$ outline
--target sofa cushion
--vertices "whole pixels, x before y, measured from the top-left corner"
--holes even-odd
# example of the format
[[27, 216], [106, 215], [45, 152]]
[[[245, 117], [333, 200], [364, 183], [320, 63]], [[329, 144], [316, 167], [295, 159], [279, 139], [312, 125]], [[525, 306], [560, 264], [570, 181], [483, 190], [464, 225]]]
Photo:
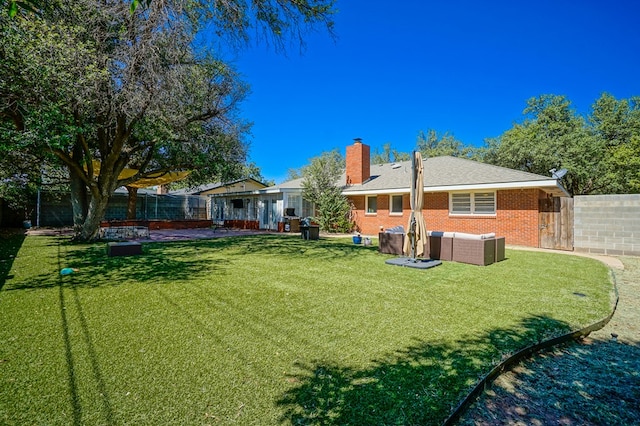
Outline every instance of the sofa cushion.
[[405, 234], [404, 229], [402, 225], [397, 226], [393, 227], [392, 227], [385, 230], [385, 233], [400, 234]]
[[454, 238], [458, 238], [469, 239], [478, 240], [482, 239], [482, 236], [478, 234], [463, 233], [459, 232], [455, 232], [454, 234]]

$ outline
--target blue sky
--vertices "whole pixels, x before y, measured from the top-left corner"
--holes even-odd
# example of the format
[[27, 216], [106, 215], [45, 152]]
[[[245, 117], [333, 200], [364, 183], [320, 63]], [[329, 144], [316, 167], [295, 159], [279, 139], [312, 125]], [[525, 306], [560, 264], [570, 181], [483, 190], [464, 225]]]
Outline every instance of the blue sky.
[[299, 168], [307, 164], [309, 159], [336, 148], [344, 155], [345, 148], [357, 136], [374, 149], [389, 141], [396, 150], [409, 152], [414, 148], [419, 130], [434, 129], [440, 133], [449, 132], [468, 145], [483, 145], [484, 139], [498, 136], [521, 119], [526, 99], [543, 94], [566, 95], [580, 113], [586, 113], [601, 93], [607, 92], [619, 99], [640, 95], [640, 7], [632, 1], [538, 1], [534, 2], [500, 1], [424, 1], [338, 0], [334, 41], [324, 32], [308, 33], [305, 53], [293, 46], [283, 55], [262, 44], [236, 53], [235, 66], [251, 87], [251, 93], [241, 106], [243, 118], [253, 122], [249, 156], [260, 168], [265, 178], [282, 182], [290, 168]]

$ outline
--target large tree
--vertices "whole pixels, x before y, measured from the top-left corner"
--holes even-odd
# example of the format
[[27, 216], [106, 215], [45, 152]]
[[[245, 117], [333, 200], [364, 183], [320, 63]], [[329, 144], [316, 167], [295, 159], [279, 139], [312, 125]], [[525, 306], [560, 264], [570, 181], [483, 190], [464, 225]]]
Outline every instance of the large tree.
[[[156, 0], [139, 4], [133, 13], [128, 2], [76, 0], [60, 3], [58, 7], [14, 19], [1, 15], [3, 41], [0, 52], [0, 92], [2, 99], [0, 114], [4, 149], [25, 151], [63, 163], [69, 169], [75, 222], [79, 239], [88, 240], [96, 237], [109, 197], [117, 187], [131, 184], [140, 179], [178, 170], [192, 170], [190, 177], [192, 184], [215, 178], [226, 179], [241, 173], [246, 151], [243, 139], [249, 127], [237, 116], [237, 108], [247, 89], [233, 70], [209, 50], [195, 48], [207, 38], [203, 34], [225, 36], [228, 42], [246, 42], [251, 27], [277, 43], [290, 36], [301, 37], [304, 26], [324, 21], [330, 28], [331, 1], [266, 0], [249, 2], [234, 0], [211, 2], [203, 0]], [[137, 170], [133, 175], [124, 176], [125, 169]]]
[[589, 124], [594, 135], [602, 144], [605, 157], [601, 160], [606, 166], [604, 176], [608, 183], [610, 192], [623, 193], [640, 193], [640, 97], [633, 97], [629, 99], [615, 99], [612, 95], [605, 93], [592, 105], [592, 111], [588, 118]]
[[638, 192], [640, 176], [637, 165], [640, 165], [638, 145], [640, 138], [640, 110], [637, 97], [630, 100], [617, 100], [608, 94], [603, 94], [592, 106], [592, 111], [588, 119], [577, 113], [566, 96], [544, 95], [529, 99], [523, 113], [525, 118], [521, 123], [517, 123], [498, 138], [488, 140], [479, 157], [485, 162], [544, 175], [551, 175], [552, 170], [566, 169], [567, 173], [562, 179], [562, 183], [571, 195]]
[[485, 155], [485, 160], [502, 166], [550, 176], [550, 170], [565, 168], [569, 170], [563, 181], [565, 188], [573, 195], [590, 193], [599, 190], [604, 182], [598, 178], [602, 165], [593, 160], [602, 158], [601, 146], [590, 133], [583, 118], [572, 108], [571, 103], [565, 96], [543, 95], [528, 100], [524, 112], [525, 118], [522, 123], [517, 123], [490, 145], [494, 151]]

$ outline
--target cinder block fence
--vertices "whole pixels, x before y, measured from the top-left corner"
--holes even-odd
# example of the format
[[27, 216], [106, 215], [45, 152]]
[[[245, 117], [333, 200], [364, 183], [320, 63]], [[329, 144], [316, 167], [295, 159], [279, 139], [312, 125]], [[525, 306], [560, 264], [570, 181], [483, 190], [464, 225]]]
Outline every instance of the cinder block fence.
[[640, 256], [640, 194], [626, 194], [622, 195], [598, 195], [574, 196], [574, 251], [579, 252], [584, 252], [596, 254]]

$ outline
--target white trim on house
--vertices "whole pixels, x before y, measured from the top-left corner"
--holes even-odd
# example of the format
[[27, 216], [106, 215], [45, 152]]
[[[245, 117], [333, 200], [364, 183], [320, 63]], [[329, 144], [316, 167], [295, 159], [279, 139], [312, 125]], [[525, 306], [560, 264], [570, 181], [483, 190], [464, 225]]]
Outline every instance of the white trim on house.
[[363, 195], [387, 195], [391, 194], [396, 195], [405, 194], [409, 194], [411, 191], [407, 188], [397, 188], [393, 189], [385, 189], [363, 190], [343, 190], [342, 194], [346, 196]]
[[[558, 181], [554, 179], [543, 181], [513, 182], [485, 184], [455, 185], [423, 187], [424, 193], [435, 192], [453, 192], [490, 191], [511, 189], [538, 188], [552, 193], [558, 196], [570, 196], [568, 192], [560, 185]], [[382, 195], [389, 194], [401, 194], [410, 193], [409, 189], [399, 189], [375, 189], [369, 190], [347, 189], [342, 191], [343, 195], [351, 196], [360, 195], [371, 195], [378, 194]]]
[[[377, 215], [378, 206], [377, 205], [377, 194], [373, 195], [374, 194], [370, 195], [365, 196], [365, 215], [370, 215], [372, 216]], [[369, 211], [369, 203], [370, 198], [374, 198], [376, 199], [375, 204], [375, 211]]]
[[465, 191], [501, 190], [506, 189], [538, 188], [547, 191], [558, 192], [562, 192], [562, 196], [569, 196], [569, 194], [554, 178], [546, 181], [511, 182], [494, 184], [481, 184], [459, 185], [432, 187], [425, 187], [424, 192], [437, 192], [446, 191], [450, 192]]
[[[396, 194], [390, 194], [389, 199], [389, 215], [392, 216], [402, 216], [404, 212], [403, 205], [403, 194], [399, 193], [394, 193]], [[398, 211], [394, 211], [393, 207], [394, 197], [400, 197], [400, 210]]]

